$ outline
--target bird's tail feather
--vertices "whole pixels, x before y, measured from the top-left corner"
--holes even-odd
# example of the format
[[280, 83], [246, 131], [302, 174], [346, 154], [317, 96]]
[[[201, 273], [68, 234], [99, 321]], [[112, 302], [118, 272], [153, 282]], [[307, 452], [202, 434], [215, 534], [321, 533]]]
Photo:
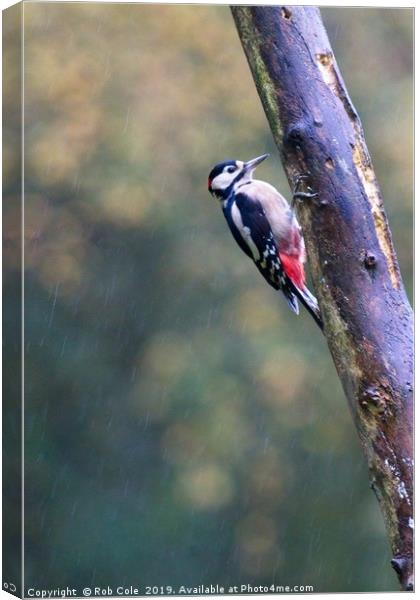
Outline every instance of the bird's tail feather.
[[[291, 281], [291, 287], [294, 293], [288, 294], [286, 296], [289, 305], [292, 309], [297, 315], [299, 311], [296, 300], [296, 296], [305, 307], [314, 319], [318, 326], [323, 330], [323, 323], [317, 300], [309, 290], [305, 286], [301, 289], [296, 286]], [[294, 303], [291, 299], [292, 295], [294, 298]]]

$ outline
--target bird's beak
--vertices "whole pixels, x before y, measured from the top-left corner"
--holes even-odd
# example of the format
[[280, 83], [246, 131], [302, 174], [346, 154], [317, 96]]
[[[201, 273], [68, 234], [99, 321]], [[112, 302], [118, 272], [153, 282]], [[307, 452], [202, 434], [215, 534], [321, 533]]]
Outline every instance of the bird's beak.
[[264, 154], [260, 156], [253, 159], [249, 161], [244, 164], [244, 167], [246, 171], [250, 171], [254, 169], [270, 155], [268, 154]]

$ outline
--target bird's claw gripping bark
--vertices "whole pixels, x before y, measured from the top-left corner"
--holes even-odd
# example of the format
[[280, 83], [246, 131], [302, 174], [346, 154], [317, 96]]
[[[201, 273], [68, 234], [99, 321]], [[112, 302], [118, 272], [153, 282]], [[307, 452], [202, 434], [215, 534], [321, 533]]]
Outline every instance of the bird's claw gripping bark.
[[318, 197], [318, 193], [314, 192], [310, 186], [306, 186], [308, 191], [304, 192], [299, 190], [301, 183], [306, 180], [310, 177], [310, 173], [299, 173], [294, 179], [294, 187], [292, 203], [292, 207], [295, 208], [296, 202], [311, 199]]

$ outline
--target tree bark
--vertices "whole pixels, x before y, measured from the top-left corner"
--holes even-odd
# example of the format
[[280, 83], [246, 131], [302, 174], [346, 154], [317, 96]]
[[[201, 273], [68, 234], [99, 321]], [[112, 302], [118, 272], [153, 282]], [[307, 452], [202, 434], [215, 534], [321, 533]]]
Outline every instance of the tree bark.
[[302, 173], [309, 174], [302, 184], [303, 191], [310, 186], [318, 197], [298, 203], [297, 209], [306, 244], [311, 271], [325, 326], [325, 334], [359, 434], [369, 466], [372, 487], [381, 505], [393, 555], [391, 563], [398, 575], [403, 590], [413, 589], [413, 467], [412, 410], [413, 345], [412, 312], [405, 293], [379, 189], [365, 141], [360, 121], [349, 97], [335, 59], [318, 8], [293, 6], [264, 7], [232, 7], [233, 17], [290, 184]]

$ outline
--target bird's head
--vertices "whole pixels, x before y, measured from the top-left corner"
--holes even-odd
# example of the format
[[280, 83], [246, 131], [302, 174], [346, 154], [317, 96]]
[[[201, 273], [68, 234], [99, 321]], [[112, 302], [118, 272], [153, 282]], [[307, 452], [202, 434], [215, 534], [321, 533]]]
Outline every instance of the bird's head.
[[270, 155], [268, 153], [246, 162], [235, 160], [226, 160], [215, 165], [211, 171], [208, 178], [208, 189], [211, 194], [221, 199], [225, 199], [238, 187], [252, 180], [253, 172], [258, 165]]

